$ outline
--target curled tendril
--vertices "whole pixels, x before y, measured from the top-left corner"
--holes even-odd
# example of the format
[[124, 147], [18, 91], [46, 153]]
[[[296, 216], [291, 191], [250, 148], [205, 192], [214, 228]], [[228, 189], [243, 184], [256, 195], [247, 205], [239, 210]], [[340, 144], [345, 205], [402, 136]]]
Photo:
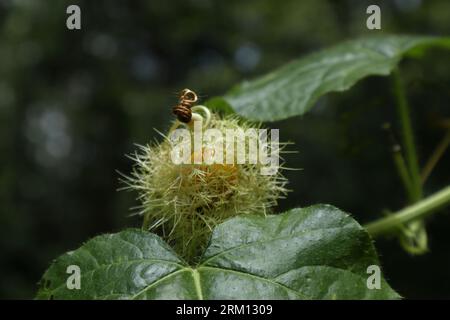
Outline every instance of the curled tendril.
[[[185, 125], [188, 129], [192, 129], [195, 122], [196, 121], [202, 121], [203, 123], [203, 128], [207, 128], [209, 125], [211, 121], [211, 113], [209, 109], [205, 106], [201, 105], [197, 105], [197, 106], [192, 107], [192, 118], [190, 122], [186, 123], [176, 120], [175, 122], [169, 131], [170, 132], [171, 132], [177, 129], [180, 125]], [[201, 112], [203, 116], [200, 114]]]

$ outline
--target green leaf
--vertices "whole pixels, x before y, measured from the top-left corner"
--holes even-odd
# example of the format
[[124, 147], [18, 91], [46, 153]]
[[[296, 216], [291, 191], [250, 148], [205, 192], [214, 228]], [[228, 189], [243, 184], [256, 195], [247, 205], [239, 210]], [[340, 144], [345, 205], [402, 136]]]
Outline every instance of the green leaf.
[[233, 114], [235, 113], [233, 109], [224, 98], [220, 97], [213, 97], [205, 102], [205, 106], [214, 111], [216, 111], [220, 112], [224, 114]]
[[[375, 250], [366, 231], [348, 215], [333, 206], [317, 205], [308, 208], [294, 209], [282, 214], [267, 217], [243, 216], [231, 219], [215, 228], [208, 247], [198, 266], [192, 267], [187, 265], [156, 235], [139, 230], [128, 230], [115, 234], [99, 236], [89, 241], [80, 248], [57, 259], [43, 276], [37, 299], [237, 299], [390, 299], [399, 297], [382, 278], [381, 289], [368, 289], [366, 283], [369, 276], [366, 271], [370, 265], [379, 265]], [[81, 272], [81, 288], [69, 290], [65, 284], [69, 276], [66, 272], [68, 265], [79, 265]]]
[[286, 65], [266, 75], [251, 81], [242, 83], [230, 91], [224, 98], [238, 114], [248, 119], [262, 121], [273, 121], [303, 114], [310, 110], [320, 97], [330, 92], [340, 92], [349, 89], [358, 81], [368, 76], [375, 75], [388, 75], [398, 64], [403, 56], [408, 55], [417, 57], [427, 48], [431, 46], [437, 46], [450, 48], [450, 38], [443, 38], [420, 36], [395, 36], [391, 35], [366, 38], [348, 41], [325, 50], [314, 53]]

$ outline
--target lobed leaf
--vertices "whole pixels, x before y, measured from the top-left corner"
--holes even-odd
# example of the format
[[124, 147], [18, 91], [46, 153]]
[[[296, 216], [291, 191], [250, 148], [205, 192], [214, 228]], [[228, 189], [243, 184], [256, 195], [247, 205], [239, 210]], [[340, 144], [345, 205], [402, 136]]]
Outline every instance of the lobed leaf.
[[[55, 261], [43, 276], [37, 298], [42, 299], [388, 299], [400, 297], [383, 278], [381, 289], [368, 289], [366, 282], [368, 277], [367, 268], [371, 265], [379, 265], [377, 255], [367, 232], [347, 214], [334, 207], [326, 205], [317, 205], [306, 208], [294, 209], [279, 215], [265, 217], [251, 216], [242, 216], [231, 219], [215, 228], [208, 247], [198, 266], [191, 267], [177, 257], [173, 250], [156, 235], [136, 229], [127, 230], [116, 234], [102, 235], [91, 240], [78, 249], [62, 256]], [[81, 270], [81, 289], [67, 289], [66, 281], [69, 276], [66, 272], [68, 265], [78, 265]]]

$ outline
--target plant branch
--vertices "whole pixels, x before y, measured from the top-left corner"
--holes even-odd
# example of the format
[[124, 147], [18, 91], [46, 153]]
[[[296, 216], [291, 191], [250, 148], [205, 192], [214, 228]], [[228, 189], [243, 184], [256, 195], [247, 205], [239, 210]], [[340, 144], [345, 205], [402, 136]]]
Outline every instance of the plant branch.
[[414, 189], [408, 169], [405, 160], [401, 151], [401, 147], [398, 143], [392, 130], [390, 123], [385, 123], [382, 128], [387, 133], [391, 146], [391, 150], [393, 161], [399, 175], [400, 180], [401, 180], [406, 191], [406, 194], [409, 199], [410, 204], [414, 202], [412, 196], [414, 193]]
[[413, 193], [409, 197], [415, 202], [422, 198], [422, 186], [416, 150], [411, 122], [410, 112], [410, 108], [406, 98], [404, 86], [398, 70], [393, 71], [393, 91], [395, 96], [398, 115], [400, 119], [402, 131], [402, 136], [405, 152], [406, 160], [413, 187]]
[[374, 237], [394, 231], [399, 228], [402, 224], [426, 217], [437, 209], [450, 203], [450, 185], [430, 196], [387, 217], [385, 217], [365, 225], [365, 229]]
[[428, 160], [422, 171], [421, 178], [423, 184], [427, 179], [438, 162], [450, 144], [450, 129], [449, 129], [444, 137], [440, 142]]
[[414, 185], [411, 180], [404, 158], [401, 152], [400, 146], [397, 145], [398, 148], [393, 148], [392, 154], [393, 156], [394, 163], [397, 169], [400, 178], [403, 184], [410, 202], [411, 203], [415, 202], [415, 198], [413, 197], [414, 191]]

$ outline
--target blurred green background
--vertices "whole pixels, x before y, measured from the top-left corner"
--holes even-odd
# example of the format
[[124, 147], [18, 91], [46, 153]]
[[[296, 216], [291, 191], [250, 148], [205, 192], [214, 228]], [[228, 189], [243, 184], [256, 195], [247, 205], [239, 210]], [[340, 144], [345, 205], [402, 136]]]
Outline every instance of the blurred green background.
[[[197, 91], [203, 99], [222, 94], [239, 81], [257, 76], [304, 54], [354, 37], [385, 33], [450, 35], [450, 0], [349, 1], [287, 0], [210, 1], [204, 0], [154, 1], [100, 1], [0, 0], [0, 298], [33, 298], [38, 280], [53, 259], [99, 233], [114, 232], [128, 226], [139, 226], [139, 218], [129, 216], [129, 208], [136, 205], [135, 194], [115, 191], [119, 187], [117, 170], [128, 173], [133, 163], [124, 156], [135, 149], [134, 143], [144, 144], [158, 137], [153, 128], [163, 131], [168, 128], [177, 92], [186, 87]], [[300, 151], [286, 158], [288, 166], [304, 169], [299, 172], [287, 172], [292, 191], [287, 200], [281, 201], [278, 211], [318, 203], [329, 203], [349, 212], [361, 223], [377, 218], [384, 209], [398, 210], [405, 204], [405, 195], [392, 163], [389, 140], [380, 127], [388, 121], [397, 129], [394, 105], [388, 78], [372, 77], [362, 81], [348, 92], [328, 95], [307, 115], [268, 125], [280, 129], [281, 139], [296, 142], [292, 149]], [[445, 209], [428, 221], [430, 253], [415, 258], [403, 251], [394, 239], [377, 239], [376, 243], [387, 279], [398, 292], [407, 298], [450, 298], [450, 209]], [[422, 165], [445, 132], [445, 119], [450, 118], [450, 53], [443, 50], [433, 50], [419, 60], [406, 60], [401, 65], [412, 107], [420, 158]], [[428, 195], [450, 182], [450, 155], [448, 151], [427, 182], [425, 190]], [[366, 7], [371, 4], [379, 4], [382, 11], [382, 31], [371, 31], [366, 28]], [[70, 32], [66, 27], [66, 9], [69, 4], [79, 4], [82, 14], [82, 30]]]

